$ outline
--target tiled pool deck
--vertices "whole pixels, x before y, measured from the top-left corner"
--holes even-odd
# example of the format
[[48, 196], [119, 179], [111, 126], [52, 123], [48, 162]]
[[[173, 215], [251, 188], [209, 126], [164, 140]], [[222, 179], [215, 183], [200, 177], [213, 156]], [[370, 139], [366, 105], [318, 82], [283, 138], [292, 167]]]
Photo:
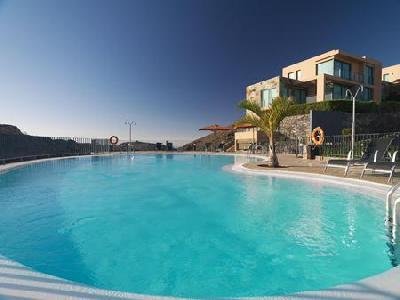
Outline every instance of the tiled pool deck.
[[[0, 299], [133, 299], [175, 299], [171, 297], [163, 297], [97, 289], [48, 275], [36, 272], [4, 257], [0, 256]], [[343, 178], [343, 169], [330, 169], [326, 175], [321, 175], [323, 162], [318, 160], [310, 161], [300, 159], [288, 155], [279, 157], [283, 168], [272, 170], [268, 168], [258, 166], [256, 162], [246, 163], [239, 159], [232, 167], [233, 171], [259, 176], [294, 177], [314, 181], [325, 181], [339, 185], [350, 185], [376, 193], [382, 197], [382, 205], [384, 205], [384, 196], [389, 186], [385, 184], [388, 176], [374, 175], [367, 175], [364, 180], [359, 180], [360, 168], [354, 168], [347, 178]], [[240, 298], [243, 299], [275, 299], [279, 300], [290, 299], [324, 299], [328, 300], [349, 299], [400, 299], [400, 268], [398, 267], [385, 272], [354, 283], [337, 286], [327, 290], [307, 292], [302, 292], [286, 296]], [[0, 171], [4, 171], [33, 162], [22, 162], [0, 166]], [[399, 178], [395, 177], [394, 181], [398, 182]]]

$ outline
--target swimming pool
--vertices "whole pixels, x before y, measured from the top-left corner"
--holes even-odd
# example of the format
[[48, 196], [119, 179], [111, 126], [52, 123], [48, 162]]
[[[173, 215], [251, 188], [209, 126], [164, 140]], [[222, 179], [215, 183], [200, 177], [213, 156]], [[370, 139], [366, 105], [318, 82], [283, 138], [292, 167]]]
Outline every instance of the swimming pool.
[[321, 289], [357, 280], [390, 269], [394, 263], [389, 250], [384, 223], [384, 204], [370, 195], [365, 195], [348, 188], [303, 180], [249, 176], [227, 172], [223, 167], [234, 162], [232, 156], [186, 155], [135, 155], [133, 160], [129, 155], [58, 160], [29, 165], [0, 175], [0, 253], [35, 270], [101, 288], [156, 295], [195, 297], [235, 297], [286, 294], [299, 291]]

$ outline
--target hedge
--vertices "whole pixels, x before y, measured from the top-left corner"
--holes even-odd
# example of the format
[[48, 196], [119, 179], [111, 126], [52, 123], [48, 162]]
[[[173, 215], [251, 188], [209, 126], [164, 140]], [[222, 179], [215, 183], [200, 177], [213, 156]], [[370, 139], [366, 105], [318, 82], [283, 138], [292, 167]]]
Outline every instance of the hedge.
[[[311, 110], [316, 111], [338, 111], [350, 113], [352, 112], [352, 100], [334, 100], [332, 101], [326, 101], [310, 103], [299, 104], [295, 104], [291, 106], [290, 115], [308, 114]], [[374, 102], [371, 101], [367, 102], [356, 102], [356, 113], [373, 113], [396, 112], [400, 112], [400, 102], [388, 101], [378, 104]]]

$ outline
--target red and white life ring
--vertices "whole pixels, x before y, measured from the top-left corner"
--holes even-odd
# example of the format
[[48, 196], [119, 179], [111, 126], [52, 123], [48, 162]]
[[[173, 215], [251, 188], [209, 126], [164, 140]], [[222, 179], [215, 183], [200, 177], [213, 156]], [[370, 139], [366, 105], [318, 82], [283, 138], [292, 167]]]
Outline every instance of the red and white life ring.
[[317, 145], [322, 145], [324, 141], [325, 137], [325, 134], [322, 128], [318, 127], [317, 127], [312, 130], [311, 138], [314, 144]]
[[110, 144], [114, 145], [118, 144], [119, 140], [120, 139], [116, 136], [111, 136], [109, 139]]

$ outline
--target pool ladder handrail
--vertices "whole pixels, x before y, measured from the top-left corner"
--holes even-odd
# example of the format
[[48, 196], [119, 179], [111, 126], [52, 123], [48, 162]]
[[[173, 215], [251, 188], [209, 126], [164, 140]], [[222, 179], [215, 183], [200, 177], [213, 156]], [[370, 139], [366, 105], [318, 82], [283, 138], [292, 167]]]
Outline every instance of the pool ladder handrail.
[[398, 197], [394, 202], [393, 200], [393, 196], [396, 191], [400, 188], [400, 183], [395, 184], [397, 185], [393, 185], [387, 193], [386, 198], [386, 220], [388, 225], [391, 230], [391, 231], [393, 242], [397, 243], [400, 242], [400, 231], [399, 233], [400, 225], [400, 197]]
[[[386, 218], [388, 222], [392, 222], [393, 220], [393, 209], [395, 205], [395, 203], [393, 203], [393, 195], [400, 187], [400, 182], [391, 187], [387, 193], [386, 196]], [[399, 197], [395, 202], [400, 199]]]

